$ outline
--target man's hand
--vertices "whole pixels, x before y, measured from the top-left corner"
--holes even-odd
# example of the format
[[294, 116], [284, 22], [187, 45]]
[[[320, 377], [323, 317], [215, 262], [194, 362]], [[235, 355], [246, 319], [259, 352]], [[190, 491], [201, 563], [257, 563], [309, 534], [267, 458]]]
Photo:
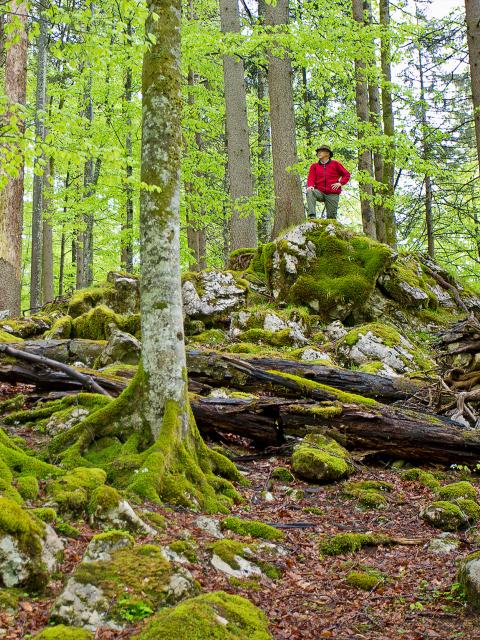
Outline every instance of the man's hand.
[[332, 184], [332, 189], [335, 191], [341, 188], [342, 184], [339, 182], [335, 182], [337, 183]]

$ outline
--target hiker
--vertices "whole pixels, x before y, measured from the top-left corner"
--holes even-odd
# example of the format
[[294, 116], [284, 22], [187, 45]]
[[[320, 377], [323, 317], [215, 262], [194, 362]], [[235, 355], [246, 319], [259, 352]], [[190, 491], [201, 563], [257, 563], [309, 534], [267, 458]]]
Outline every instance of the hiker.
[[325, 202], [326, 217], [336, 219], [341, 188], [344, 185], [350, 180], [350, 174], [340, 162], [333, 160], [333, 151], [327, 146], [323, 145], [316, 149], [316, 153], [319, 161], [311, 165], [308, 176], [306, 197], [308, 209], [308, 218], [313, 220], [316, 216], [316, 201]]

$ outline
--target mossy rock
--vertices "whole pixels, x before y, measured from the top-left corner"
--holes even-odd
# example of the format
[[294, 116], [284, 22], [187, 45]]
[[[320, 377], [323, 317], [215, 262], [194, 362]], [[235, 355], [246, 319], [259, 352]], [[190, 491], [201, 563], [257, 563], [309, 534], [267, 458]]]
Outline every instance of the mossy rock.
[[196, 550], [196, 546], [192, 540], [184, 539], [180, 539], [168, 544], [168, 549], [176, 554], [185, 558], [190, 562], [194, 563], [198, 561], [198, 558]]
[[268, 630], [268, 621], [264, 613], [248, 600], [242, 597], [221, 592], [212, 592], [185, 601], [172, 609], [163, 610], [150, 621], [138, 636], [133, 636], [133, 640], [202, 640], [271, 640], [272, 637]]
[[34, 476], [29, 475], [25, 476], [21, 476], [17, 479], [16, 483], [16, 487], [19, 493], [23, 499], [28, 500], [34, 500], [38, 497], [39, 493], [39, 486], [37, 478]]
[[239, 535], [250, 536], [255, 538], [259, 538], [267, 540], [278, 540], [283, 538], [284, 536], [283, 532], [267, 524], [257, 521], [244, 520], [237, 517], [229, 516], [222, 521], [221, 528], [229, 530]]
[[440, 487], [440, 483], [438, 479], [431, 473], [421, 469], [417, 468], [414, 468], [403, 471], [401, 475], [402, 479], [408, 481], [417, 481], [421, 484], [431, 489], [436, 489]]
[[468, 523], [468, 517], [462, 511], [458, 505], [447, 501], [436, 501], [425, 507], [421, 512], [421, 517], [434, 527], [446, 531], [453, 531], [464, 528]]
[[78, 513], [84, 511], [87, 507], [91, 496], [95, 489], [100, 487], [105, 483], [107, 476], [104, 469], [84, 467], [79, 467], [71, 470], [61, 477], [49, 483], [47, 490], [49, 495], [57, 506], [60, 512], [74, 512]]
[[354, 468], [348, 461], [348, 451], [334, 440], [328, 437], [317, 434], [309, 434], [304, 438], [302, 442], [294, 451], [292, 457], [292, 469], [299, 476], [307, 480], [318, 482], [330, 482], [339, 480], [348, 476], [354, 472]]
[[295, 480], [294, 475], [285, 467], [277, 467], [272, 470], [271, 477], [272, 479], [281, 481], [287, 483], [289, 483]]
[[364, 533], [341, 533], [336, 535], [327, 537], [320, 541], [319, 548], [322, 554], [334, 556], [350, 553], [354, 553], [360, 550], [364, 547], [386, 545], [392, 544], [393, 540], [390, 536], [382, 534]]
[[0, 343], [22, 343], [23, 341], [24, 340], [0, 328]]
[[[75, 291], [70, 300], [68, 308], [68, 315], [75, 318], [87, 313], [96, 306], [105, 303], [108, 297], [109, 293], [106, 287], [93, 287], [86, 289], [82, 289]], [[113, 293], [113, 289], [111, 289], [111, 293]]]
[[350, 571], [345, 578], [348, 585], [365, 591], [371, 591], [385, 582], [385, 575], [379, 571], [372, 568], [367, 568], [363, 571]]
[[457, 573], [457, 579], [464, 591], [468, 603], [473, 610], [480, 613], [480, 551], [476, 551], [476, 552], [469, 554], [460, 561]]
[[440, 500], [454, 500], [460, 498], [467, 498], [475, 501], [478, 497], [477, 491], [473, 485], [467, 481], [459, 481], [461, 482], [452, 483], [441, 487], [437, 490], [437, 494]]
[[99, 305], [87, 312], [75, 318], [72, 323], [72, 337], [93, 340], [105, 340], [109, 338], [111, 333], [111, 326], [120, 328], [121, 322], [118, 315], [111, 309], [104, 305]]
[[67, 315], [59, 318], [54, 322], [52, 326], [44, 335], [44, 339], [69, 339], [72, 335], [73, 325], [73, 321], [71, 316]]
[[0, 331], [2, 331], [2, 338], [0, 342], [6, 342], [10, 341], [5, 334], [10, 335], [10, 337], [25, 339], [40, 335], [50, 328], [53, 320], [47, 315], [38, 314], [29, 317], [4, 320], [0, 322]]
[[192, 342], [210, 345], [216, 345], [224, 343], [226, 340], [226, 336], [224, 332], [219, 329], [210, 329], [198, 334], [193, 337]]
[[78, 627], [73, 627], [62, 625], [57, 625], [55, 626], [46, 628], [40, 632], [33, 636], [32, 640], [94, 640], [94, 633], [85, 629]]
[[461, 498], [456, 499], [455, 503], [466, 516], [470, 524], [476, 524], [480, 519], [480, 505], [474, 500], [467, 498], [459, 497]]
[[14, 588], [0, 588], [0, 612], [4, 612], [13, 613], [17, 610], [19, 602], [24, 593], [22, 590]]

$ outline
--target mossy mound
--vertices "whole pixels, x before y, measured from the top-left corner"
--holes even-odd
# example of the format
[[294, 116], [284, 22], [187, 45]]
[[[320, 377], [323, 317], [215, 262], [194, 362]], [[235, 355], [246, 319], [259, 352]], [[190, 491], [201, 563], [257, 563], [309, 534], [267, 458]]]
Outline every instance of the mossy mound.
[[417, 468], [414, 468], [403, 471], [401, 475], [402, 479], [408, 481], [417, 481], [421, 484], [431, 489], [436, 489], [440, 487], [440, 483], [438, 479], [431, 473], [421, 469]]
[[468, 518], [458, 505], [447, 501], [436, 501], [424, 508], [421, 512], [421, 517], [433, 526], [444, 531], [453, 531], [464, 528], [468, 522]]
[[476, 501], [466, 498], [461, 498], [455, 499], [455, 503], [466, 516], [470, 524], [476, 524], [480, 519], [480, 505]]
[[245, 520], [237, 517], [226, 517], [221, 524], [222, 529], [227, 529], [239, 535], [242, 535], [269, 540], [278, 540], [284, 537], [283, 533], [279, 530], [267, 524], [261, 522]]
[[348, 482], [343, 485], [342, 492], [345, 496], [357, 499], [360, 506], [367, 508], [383, 508], [387, 506], [388, 502], [385, 493], [389, 492], [394, 488], [391, 483], [373, 480], [367, 480], [356, 482]]
[[285, 467], [277, 467], [272, 470], [271, 477], [272, 479], [281, 481], [287, 483], [294, 481], [294, 477], [292, 473]]
[[25, 476], [21, 476], [17, 479], [16, 483], [16, 487], [19, 493], [23, 499], [28, 500], [34, 500], [38, 497], [39, 493], [39, 486], [37, 478], [34, 476], [29, 475]]
[[196, 550], [196, 546], [192, 540], [188, 540], [180, 539], [182, 540], [177, 540], [169, 544], [168, 548], [176, 554], [185, 557], [188, 561], [193, 563], [198, 561], [198, 558]]
[[320, 553], [327, 555], [332, 555], [332, 556], [356, 552], [367, 546], [376, 546], [392, 544], [393, 540], [390, 536], [382, 534], [364, 533], [342, 533], [325, 538], [319, 544]]
[[385, 575], [379, 571], [372, 568], [365, 568], [365, 571], [350, 571], [346, 577], [346, 581], [348, 585], [365, 591], [371, 591], [385, 582]]
[[59, 318], [54, 322], [52, 326], [44, 335], [44, 339], [66, 339], [71, 338], [73, 329], [73, 325], [72, 316], [66, 315]]
[[118, 314], [108, 307], [104, 305], [99, 305], [87, 312], [73, 319], [72, 324], [72, 337], [93, 340], [109, 340], [113, 327], [134, 335], [139, 335], [140, 327], [140, 320], [138, 315], [124, 316]]
[[20, 338], [2, 329], [0, 329], [0, 342], [3, 343], [20, 343], [24, 341]]
[[354, 468], [348, 461], [348, 452], [333, 439], [317, 434], [309, 434], [304, 438], [302, 442], [294, 451], [292, 457], [292, 468], [297, 475], [307, 480], [318, 482], [330, 482], [338, 480], [348, 476], [354, 472]]
[[94, 640], [94, 633], [85, 629], [78, 627], [71, 627], [63, 625], [57, 625], [55, 626], [46, 628], [40, 632], [33, 636], [32, 640]]
[[216, 345], [224, 343], [226, 340], [226, 336], [224, 332], [219, 329], [209, 329], [198, 334], [194, 336], [191, 340], [192, 342], [209, 345]]
[[2, 334], [6, 339], [1, 338], [0, 342], [12, 342], [5, 335], [5, 333], [11, 337], [26, 339], [39, 335], [49, 329], [52, 323], [52, 318], [47, 315], [38, 314], [32, 316], [13, 319], [14, 318], [9, 318], [0, 322], [0, 331], [5, 332]]
[[13, 588], [0, 588], [0, 612], [5, 612], [12, 613], [17, 610], [20, 598], [23, 596], [23, 591], [19, 589]]
[[85, 511], [95, 489], [101, 487], [105, 482], [107, 477], [104, 470], [99, 468], [77, 467], [66, 473], [61, 477], [49, 483], [47, 490], [49, 495], [57, 506], [60, 512], [72, 512], [77, 513]]
[[455, 500], [459, 498], [465, 498], [476, 501], [478, 497], [477, 491], [471, 483], [466, 481], [459, 481], [461, 482], [452, 483], [439, 488], [437, 494], [440, 500]]
[[248, 600], [242, 597], [221, 592], [214, 592], [190, 599], [171, 609], [164, 610], [158, 614], [150, 621], [139, 635], [133, 637], [133, 640], [202, 640], [258, 640], [270, 640], [272, 637], [268, 630], [268, 622], [265, 614]]

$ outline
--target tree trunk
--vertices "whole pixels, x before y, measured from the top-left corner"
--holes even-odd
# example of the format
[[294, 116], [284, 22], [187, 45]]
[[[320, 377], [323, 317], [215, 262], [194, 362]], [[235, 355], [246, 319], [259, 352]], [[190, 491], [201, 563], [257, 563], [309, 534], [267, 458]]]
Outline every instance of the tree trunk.
[[51, 203], [47, 197], [53, 185], [54, 175], [54, 159], [51, 157], [44, 173], [44, 213], [48, 214], [43, 219], [42, 257], [42, 290], [43, 304], [52, 301], [54, 297], [53, 270], [53, 233]]
[[[419, 65], [420, 94], [421, 129], [422, 135], [422, 150], [423, 160], [428, 162], [430, 157], [430, 145], [428, 141], [428, 129], [427, 106], [425, 100], [424, 71], [423, 62], [423, 57], [420, 45], [418, 49]], [[428, 253], [433, 260], [435, 252], [434, 243], [433, 205], [433, 191], [432, 178], [428, 172], [424, 176], [425, 190], [425, 216], [427, 235]]]
[[[358, 126], [358, 141], [359, 145], [358, 164], [358, 177], [360, 196], [363, 231], [372, 238], [376, 239], [376, 224], [372, 202], [373, 193], [372, 184], [372, 157], [371, 150], [364, 147], [362, 140], [369, 122], [369, 107], [368, 86], [366, 76], [366, 65], [363, 59], [355, 59], [355, 73], [356, 83], [355, 87], [356, 99], [356, 110]], [[359, 33], [361, 37], [364, 20], [364, 11], [363, 0], [352, 0], [352, 10], [354, 20], [359, 23]]]
[[383, 209], [385, 226], [386, 241], [391, 247], [396, 247], [396, 228], [394, 198], [394, 186], [395, 164], [394, 160], [395, 146], [395, 131], [392, 90], [390, 27], [390, 0], [380, 0], [379, 4], [380, 10], [380, 22], [382, 26], [381, 45], [382, 94], [382, 106], [384, 135], [389, 137], [389, 144], [385, 154], [382, 179], [384, 187]]
[[[30, 304], [31, 309], [38, 309], [42, 304], [42, 294], [43, 216], [44, 178], [44, 156], [42, 151], [40, 155], [35, 157], [33, 183], [32, 222], [31, 259]], [[46, 76], [47, 68], [47, 23], [42, 10], [40, 16], [40, 30], [38, 38], [37, 75], [35, 119], [35, 132], [37, 144], [42, 144], [45, 137]]]
[[[122, 242], [121, 259], [122, 269], [129, 273], [133, 272], [133, 217], [134, 213], [133, 198], [133, 192], [131, 181], [133, 172], [132, 159], [133, 152], [132, 135], [132, 123], [130, 112], [132, 97], [132, 68], [128, 64], [125, 79], [125, 103], [127, 111], [126, 123], [127, 131], [125, 141], [126, 169], [125, 196], [125, 219], [122, 230]], [[131, 47], [132, 31], [132, 21], [128, 20], [126, 30], [126, 45]]]
[[[23, 215], [24, 171], [24, 159], [20, 149], [14, 149], [17, 160], [17, 176], [3, 175], [1, 158], [4, 152], [0, 147], [0, 182], [6, 182], [0, 192], [0, 310], [8, 310], [10, 315], [15, 316], [20, 314], [21, 298], [21, 250]], [[25, 3], [13, 1], [9, 6], [12, 15], [4, 20], [4, 25], [8, 24], [16, 13], [15, 19], [18, 26], [13, 32], [3, 35], [2, 41], [6, 46], [2, 50], [2, 61], [4, 61], [4, 76], [2, 85], [6, 101], [6, 112], [4, 118], [8, 119], [13, 110], [17, 111], [16, 105], [24, 106], [26, 102], [27, 64], [27, 49], [28, 41], [26, 28], [27, 22], [27, 8]], [[19, 134], [23, 135], [24, 127], [23, 114], [17, 114]], [[13, 144], [8, 146], [7, 152], [12, 153]]]
[[[247, 115], [246, 92], [243, 61], [235, 56], [225, 55], [223, 59], [225, 104], [226, 108], [226, 132], [229, 184], [229, 192], [232, 202], [232, 216], [230, 230], [230, 251], [245, 247], [257, 247], [257, 240], [256, 219], [249, 200], [253, 195], [253, 179], [251, 169], [248, 120]], [[224, 33], [238, 33], [240, 29], [240, 20], [238, 8], [238, 0], [219, 0], [220, 8], [221, 28]]]
[[[285, 51], [283, 58], [270, 52], [268, 54], [268, 85], [270, 104], [271, 138], [275, 200], [275, 216], [272, 237], [277, 237], [280, 232], [289, 226], [302, 223], [305, 218], [305, 214], [300, 177], [294, 170], [288, 170], [299, 161], [297, 157], [295, 118], [292, 81], [293, 73], [290, 59]], [[268, 26], [276, 27], [278, 32], [288, 27], [289, 15], [289, 7], [288, 0], [277, 0], [276, 5], [268, 4], [266, 10], [266, 22]]]
[[465, 0], [465, 11], [470, 70], [474, 116], [477, 151], [477, 157], [480, 168], [480, 0]]

